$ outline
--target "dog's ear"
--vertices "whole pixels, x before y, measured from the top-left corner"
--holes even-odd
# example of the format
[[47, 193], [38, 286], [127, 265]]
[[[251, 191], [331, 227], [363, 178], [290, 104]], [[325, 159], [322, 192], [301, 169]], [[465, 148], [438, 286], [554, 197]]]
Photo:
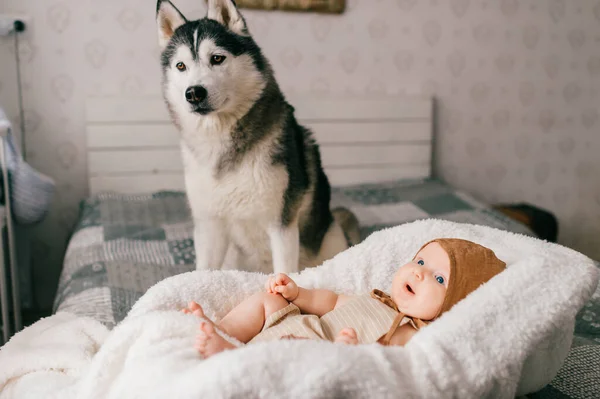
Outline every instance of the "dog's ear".
[[215, 20], [225, 26], [234, 33], [245, 36], [249, 35], [244, 18], [238, 10], [234, 0], [206, 0], [207, 4], [207, 18]]
[[158, 28], [158, 33], [159, 45], [162, 50], [166, 47], [177, 28], [187, 22], [186, 18], [181, 13], [169, 0], [157, 0], [157, 14], [156, 16]]

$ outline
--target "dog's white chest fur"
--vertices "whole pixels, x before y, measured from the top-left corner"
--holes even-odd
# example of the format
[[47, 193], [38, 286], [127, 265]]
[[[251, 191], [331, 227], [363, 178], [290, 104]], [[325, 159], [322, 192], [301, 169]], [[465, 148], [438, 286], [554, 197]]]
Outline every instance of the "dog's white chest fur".
[[[190, 202], [194, 204], [192, 208], [195, 219], [207, 214], [226, 219], [244, 219], [267, 223], [275, 220], [280, 216], [283, 205], [283, 193], [287, 185], [287, 175], [283, 167], [274, 167], [269, 152], [258, 148], [251, 151], [233, 165], [219, 165], [221, 158], [227, 149], [223, 142], [215, 140], [209, 143], [198, 140], [191, 149], [184, 143], [181, 148], [185, 171], [186, 188]], [[219, 167], [224, 169], [219, 173]]]

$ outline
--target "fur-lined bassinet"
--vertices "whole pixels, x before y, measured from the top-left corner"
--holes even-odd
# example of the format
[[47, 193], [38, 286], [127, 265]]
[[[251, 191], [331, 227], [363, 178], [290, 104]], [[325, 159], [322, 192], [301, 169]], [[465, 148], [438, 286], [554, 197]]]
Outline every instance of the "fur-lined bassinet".
[[158, 397], [196, 398], [201, 397], [275, 397], [298, 398], [316, 397], [507, 398], [539, 390], [554, 377], [570, 349], [576, 313], [591, 296], [598, 283], [599, 273], [592, 260], [565, 247], [487, 227], [428, 219], [374, 233], [364, 242], [340, 254], [323, 265], [292, 276], [300, 286], [322, 287], [348, 294], [368, 293], [372, 288], [387, 289], [398, 266], [405, 263], [424, 242], [437, 237], [465, 238], [491, 248], [507, 265], [507, 269], [471, 294], [434, 322], [419, 331], [405, 347], [385, 347], [377, 344], [354, 346], [302, 340], [286, 340], [252, 344], [202, 360], [193, 347], [199, 319], [177, 312], [191, 300], [202, 303], [209, 317], [219, 319], [244, 298], [263, 288], [266, 275], [236, 271], [191, 272], [167, 279], [150, 289], [136, 304], [126, 319], [110, 333], [95, 321], [61, 313], [39, 322], [18, 334], [0, 353], [0, 387], [3, 394], [35, 391], [45, 397], [109, 398]]

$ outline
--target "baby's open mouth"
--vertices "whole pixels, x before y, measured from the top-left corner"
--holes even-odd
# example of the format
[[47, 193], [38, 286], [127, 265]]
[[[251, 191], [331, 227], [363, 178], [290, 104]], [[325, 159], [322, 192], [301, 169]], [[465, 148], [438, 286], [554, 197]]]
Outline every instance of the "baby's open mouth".
[[407, 285], [405, 286], [407, 291], [412, 294], [414, 294], [414, 292], [412, 288], [409, 284], [405, 284]]

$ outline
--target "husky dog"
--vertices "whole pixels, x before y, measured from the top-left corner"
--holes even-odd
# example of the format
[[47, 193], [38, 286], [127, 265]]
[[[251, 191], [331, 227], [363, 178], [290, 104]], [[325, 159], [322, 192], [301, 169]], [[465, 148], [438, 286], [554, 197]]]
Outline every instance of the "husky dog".
[[[276, 82], [272, 68], [250, 35], [245, 21], [232, 0], [208, 0], [206, 18], [189, 22], [169, 0], [159, 0], [157, 4], [157, 23], [163, 75], [163, 95], [172, 119], [179, 131], [187, 194], [194, 222], [194, 238], [198, 269], [243, 269], [267, 272], [295, 272], [305, 267], [318, 265], [348, 247], [348, 239], [352, 245], [358, 240], [358, 224], [349, 211], [342, 208], [333, 213], [330, 209], [330, 185], [321, 165], [319, 149], [309, 130], [299, 125], [294, 116], [294, 108], [287, 103]], [[341, 226], [342, 220], [348, 228], [345, 233]]]

